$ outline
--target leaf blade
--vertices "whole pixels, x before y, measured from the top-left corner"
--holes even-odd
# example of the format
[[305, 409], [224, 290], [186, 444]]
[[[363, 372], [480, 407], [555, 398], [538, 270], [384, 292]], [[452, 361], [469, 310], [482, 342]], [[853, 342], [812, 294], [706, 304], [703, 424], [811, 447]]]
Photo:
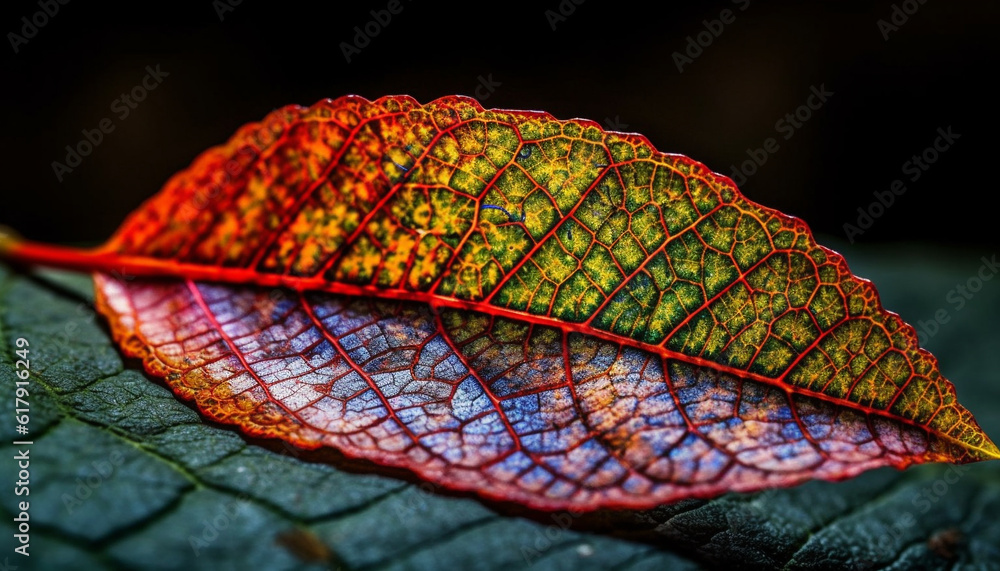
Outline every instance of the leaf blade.
[[[284, 108], [258, 126], [245, 126], [227, 145], [208, 151], [130, 218], [94, 259], [140, 273], [239, 283], [427, 303], [436, 311], [455, 310], [562, 332], [563, 377], [570, 401], [578, 405], [567, 339], [581, 332], [591, 347], [607, 343], [660, 357], [661, 375], [677, 363], [785, 391], [801, 437], [819, 451], [821, 447], [797, 414], [803, 402], [820, 401], [877, 418], [887, 417], [907, 434], [913, 426], [930, 434], [914, 454], [886, 457], [885, 463], [901, 467], [915, 461], [975, 461], [1000, 455], [939, 373], [934, 358], [917, 346], [914, 330], [883, 309], [870, 282], [852, 276], [841, 256], [816, 245], [804, 223], [747, 201], [729, 181], [684, 156], [658, 153], [643, 137], [604, 132], [587, 120], [559, 121], [541, 113], [486, 110], [470, 99], [450, 97], [422, 106], [407, 97], [388, 97], [372, 102], [351, 97], [306, 108]], [[215, 399], [201, 403], [213, 417], [234, 420], [252, 433], [290, 437], [301, 423], [279, 406], [254, 419], [238, 412], [239, 402], [217, 415]], [[137, 295], [98, 277], [98, 287], [109, 301]], [[369, 378], [369, 387], [402, 432], [405, 424]], [[521, 382], [559, 373], [560, 366], [525, 371]], [[314, 447], [324, 437], [305, 429], [293, 442]], [[113, 330], [124, 339], [135, 339], [136, 327], [116, 322]], [[747, 477], [724, 489], [766, 485], [765, 478]], [[848, 423], [862, 434], [888, 434], [857, 420]], [[913, 438], [900, 436], [880, 444], [905, 450]], [[593, 508], [618, 502], [607, 498], [579, 504]], [[520, 501], [545, 508], [547, 499], [524, 497]], [[645, 499], [650, 502], [684, 497], [665, 493]], [[685, 424], [693, 436], [701, 427], [687, 418]], [[202, 389], [178, 388], [187, 399]], [[266, 374], [254, 380], [266, 394]], [[160, 375], [178, 372], [152, 364]], [[215, 196], [198, 208], [208, 188]], [[488, 495], [494, 486], [470, 486]], [[246, 372], [253, 367], [233, 351]], [[827, 478], [854, 474], [849, 467]], [[545, 418], [546, 426], [570, 421]], [[215, 320], [202, 299], [204, 317]], [[128, 308], [110, 308], [119, 318]], [[673, 394], [679, 412], [685, 403]]]

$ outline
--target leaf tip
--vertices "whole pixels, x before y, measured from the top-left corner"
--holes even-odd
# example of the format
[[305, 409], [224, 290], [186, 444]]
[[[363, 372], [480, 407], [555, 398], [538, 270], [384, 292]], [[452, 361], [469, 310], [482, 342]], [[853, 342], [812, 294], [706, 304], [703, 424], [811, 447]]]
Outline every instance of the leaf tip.
[[1000, 449], [977, 425], [975, 435], [971, 438], [956, 442], [958, 448], [954, 449], [950, 458], [945, 460], [954, 463], [963, 464], [994, 460], [1000, 460]]
[[980, 460], [1000, 460], [1000, 450], [994, 442], [988, 437], [984, 437], [985, 440], [983, 445], [979, 451], [983, 454]]

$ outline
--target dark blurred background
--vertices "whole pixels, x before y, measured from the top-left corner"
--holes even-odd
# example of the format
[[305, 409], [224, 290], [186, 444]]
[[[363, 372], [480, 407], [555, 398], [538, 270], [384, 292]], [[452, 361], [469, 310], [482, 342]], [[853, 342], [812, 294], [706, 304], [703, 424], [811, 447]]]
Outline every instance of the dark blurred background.
[[[767, 2], [722, 0], [681, 7], [664, 2], [653, 8], [603, 0], [443, 5], [400, 0], [402, 8], [385, 26], [368, 25], [377, 35], [347, 62], [341, 47], [391, 3], [385, 0], [317, 5], [222, 0], [163, 5], [135, 3], [118, 5], [38, 0], [5, 2], [0, 20], [4, 34], [1, 144], [4, 170], [0, 221], [33, 239], [93, 244], [109, 236], [124, 217], [201, 151], [226, 139], [243, 123], [258, 120], [276, 107], [354, 93], [370, 98], [405, 92], [424, 102], [449, 93], [479, 95], [486, 107], [547, 110], [558, 118], [587, 117], [615, 129], [642, 132], [661, 150], [686, 154], [729, 176], [771, 137], [778, 146], [740, 187], [754, 201], [805, 219], [818, 233], [845, 239], [845, 222], [859, 227], [854, 241], [865, 244], [904, 240], [973, 246], [987, 254], [999, 244], [995, 209], [980, 202], [996, 192], [993, 173], [997, 117], [995, 82], [1000, 4], [988, 1]], [[115, 128], [59, 182], [52, 161], [66, 162], [66, 145], [75, 146], [106, 117]], [[903, 164], [929, 147], [947, 127], [961, 136], [914, 180]], [[865, 228], [858, 224], [858, 207], [866, 208], [898, 178], [908, 189]], [[148, 65], [169, 74], [122, 118], [122, 95], [142, 83]], [[777, 121], [810, 101], [812, 87], [833, 93], [797, 125]], [[702, 39], [701, 54], [688, 43]], [[675, 52], [686, 57], [679, 72]]]

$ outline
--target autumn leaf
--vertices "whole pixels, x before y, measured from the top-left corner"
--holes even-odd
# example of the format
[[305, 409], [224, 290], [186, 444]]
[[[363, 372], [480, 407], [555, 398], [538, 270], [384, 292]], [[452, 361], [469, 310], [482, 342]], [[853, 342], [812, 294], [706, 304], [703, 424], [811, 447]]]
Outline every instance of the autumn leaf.
[[290, 106], [240, 130], [226, 145], [209, 150], [130, 217], [108, 243], [92, 252], [0, 239], [0, 253], [13, 260], [94, 271], [97, 302], [121, 347], [212, 419], [237, 425], [249, 435], [280, 438], [303, 448], [329, 447], [388, 466], [406, 468], [435, 483], [541, 509], [647, 508], [680, 499], [850, 477], [870, 468], [928, 462], [964, 463], [1000, 457], [908, 325], [882, 307], [872, 284], [851, 274], [841, 256], [816, 244], [804, 223], [744, 199], [731, 181], [684, 156], [659, 153], [641, 136], [602, 131], [593, 121], [559, 121], [544, 113], [485, 110], [469, 98], [447, 97], [423, 106], [408, 97], [344, 98], [304, 108]]

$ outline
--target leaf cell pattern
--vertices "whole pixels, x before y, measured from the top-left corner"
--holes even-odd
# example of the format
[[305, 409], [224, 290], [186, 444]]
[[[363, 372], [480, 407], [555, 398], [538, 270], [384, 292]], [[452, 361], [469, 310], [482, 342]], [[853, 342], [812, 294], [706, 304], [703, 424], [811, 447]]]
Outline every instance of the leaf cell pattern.
[[401, 95], [371, 101], [353, 96], [275, 111], [261, 123], [246, 125], [225, 145], [208, 150], [133, 215], [95, 256], [144, 278], [126, 283], [98, 274], [101, 304], [124, 348], [213, 418], [306, 447], [325, 446], [415, 471], [436, 483], [547, 509], [649, 506], [679, 498], [790, 484], [809, 478], [841, 479], [875, 466], [934, 461], [968, 462], [1000, 457], [908, 325], [882, 307], [871, 283], [852, 275], [841, 256], [817, 245], [803, 222], [747, 201], [730, 181], [685, 156], [660, 153], [642, 136], [604, 131], [590, 120], [562, 121], [540, 112], [486, 110], [469, 98], [449, 97], [424, 105]]

